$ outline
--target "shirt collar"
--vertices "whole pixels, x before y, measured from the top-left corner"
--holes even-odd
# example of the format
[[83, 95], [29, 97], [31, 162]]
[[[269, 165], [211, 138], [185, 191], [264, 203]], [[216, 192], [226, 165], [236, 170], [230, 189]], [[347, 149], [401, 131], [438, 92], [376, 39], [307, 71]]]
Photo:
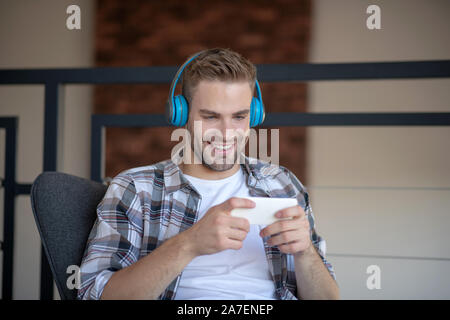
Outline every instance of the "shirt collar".
[[[181, 161], [183, 153], [183, 147], [175, 153], [173, 159], [167, 160], [163, 171], [164, 185], [167, 192], [170, 193], [181, 189], [186, 188], [196, 191], [184, 175], [178, 165]], [[266, 169], [270, 164], [262, 162], [257, 159], [248, 157], [243, 153], [240, 154], [241, 160], [241, 167], [248, 178], [247, 180], [249, 187], [255, 187], [259, 181], [263, 179], [267, 176], [265, 173]]]

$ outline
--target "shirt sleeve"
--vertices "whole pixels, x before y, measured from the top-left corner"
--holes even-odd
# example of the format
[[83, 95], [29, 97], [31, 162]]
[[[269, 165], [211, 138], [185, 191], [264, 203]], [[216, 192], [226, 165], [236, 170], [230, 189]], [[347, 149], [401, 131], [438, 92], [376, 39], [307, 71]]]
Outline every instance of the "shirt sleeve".
[[283, 168], [288, 175], [293, 185], [298, 192], [302, 193], [305, 201], [304, 206], [304, 210], [308, 218], [310, 226], [310, 235], [312, 243], [318, 253], [333, 279], [336, 281], [336, 275], [333, 267], [330, 262], [326, 258], [326, 243], [325, 239], [318, 234], [316, 230], [315, 219], [313, 211], [311, 205], [308, 193], [303, 185], [293, 173], [287, 169]]
[[113, 179], [104, 197], [97, 207], [97, 218], [91, 231], [88, 239], [80, 268], [80, 288], [78, 289], [77, 298], [85, 300], [92, 299], [99, 300], [102, 294], [104, 287], [115, 271], [117, 271], [130, 265], [139, 259], [139, 254], [142, 241], [142, 210], [140, 201], [132, 178], [125, 174], [120, 174]]

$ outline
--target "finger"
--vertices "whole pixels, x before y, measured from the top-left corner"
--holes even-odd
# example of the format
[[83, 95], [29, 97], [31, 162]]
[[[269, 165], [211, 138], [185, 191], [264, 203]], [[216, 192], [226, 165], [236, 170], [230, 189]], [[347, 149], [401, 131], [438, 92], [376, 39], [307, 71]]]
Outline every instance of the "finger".
[[231, 249], [238, 250], [242, 248], [243, 244], [243, 242], [238, 240], [231, 239], [227, 239], [225, 243], [226, 244], [226, 248]]
[[246, 237], [248, 233], [248, 232], [241, 230], [242, 229], [229, 228], [226, 233], [226, 236], [230, 239], [234, 240], [243, 241]]
[[275, 215], [278, 218], [301, 218], [306, 215], [302, 207], [298, 205], [295, 206], [289, 207], [278, 211]]
[[272, 235], [286, 231], [294, 230], [298, 229], [302, 227], [304, 223], [299, 219], [291, 219], [289, 220], [283, 220], [275, 222], [265, 228], [261, 230], [260, 235], [263, 237], [272, 236]]
[[240, 229], [246, 232], [249, 232], [250, 228], [250, 224], [248, 220], [249, 219], [237, 217], [229, 217], [229, 225], [230, 227]]
[[289, 243], [292, 242], [298, 241], [303, 238], [302, 237], [302, 233], [298, 230], [295, 230], [291, 231], [286, 231], [272, 237], [267, 241], [268, 244], [272, 246], [276, 246]]
[[249, 199], [234, 197], [232, 197], [223, 203], [223, 209], [227, 211], [230, 211], [235, 208], [253, 208], [256, 206], [255, 202]]
[[302, 251], [307, 248], [307, 243], [304, 241], [295, 241], [293, 242], [292, 242], [280, 245], [277, 247], [279, 248], [281, 252], [288, 254], [292, 254], [297, 252]]

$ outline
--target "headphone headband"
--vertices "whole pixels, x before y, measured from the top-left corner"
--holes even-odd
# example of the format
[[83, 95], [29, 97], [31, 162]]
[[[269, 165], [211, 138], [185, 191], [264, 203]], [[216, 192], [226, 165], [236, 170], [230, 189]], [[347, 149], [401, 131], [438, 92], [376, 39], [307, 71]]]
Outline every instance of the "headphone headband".
[[[169, 98], [166, 104], [166, 118], [169, 124], [177, 126], [184, 126], [187, 121], [187, 117], [189, 109], [187, 99], [182, 95], [174, 96], [175, 88], [179, 81], [186, 66], [206, 50], [203, 50], [191, 56], [178, 70], [171, 84], [169, 92]], [[261, 124], [264, 120], [265, 115], [261, 90], [257, 79], [255, 79], [255, 85], [257, 94], [257, 98], [252, 98], [250, 114], [250, 126], [252, 127]]]
[[170, 91], [169, 100], [173, 107], [174, 101], [174, 92], [180, 78], [186, 66], [202, 53], [205, 51], [200, 51], [192, 56], [180, 67], [175, 75], [174, 79], [171, 84]]

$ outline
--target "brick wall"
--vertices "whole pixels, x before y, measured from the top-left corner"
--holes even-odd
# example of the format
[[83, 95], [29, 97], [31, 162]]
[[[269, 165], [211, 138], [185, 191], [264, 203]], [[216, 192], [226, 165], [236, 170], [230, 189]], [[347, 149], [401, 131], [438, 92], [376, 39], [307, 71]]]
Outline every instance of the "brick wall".
[[[237, 1], [226, 0], [216, 1], [140, 1], [98, 0], [96, 23], [96, 66], [133, 66], [180, 65], [192, 53], [209, 47], [227, 47], [239, 52], [256, 64], [263, 63], [299, 63], [306, 62], [310, 28], [310, 15], [311, 5], [309, 0]], [[111, 128], [106, 130], [106, 175], [112, 177], [121, 171], [132, 167], [154, 163], [169, 158], [171, 148], [178, 142], [170, 142], [170, 134], [173, 128]], [[165, 85], [97, 85], [95, 91], [95, 113], [123, 114], [128, 113], [163, 113], [168, 94], [169, 84]], [[267, 112], [306, 111], [306, 85], [301, 84], [262, 83], [262, 91]], [[305, 183], [305, 128], [284, 128], [280, 128], [280, 163], [288, 167]]]

